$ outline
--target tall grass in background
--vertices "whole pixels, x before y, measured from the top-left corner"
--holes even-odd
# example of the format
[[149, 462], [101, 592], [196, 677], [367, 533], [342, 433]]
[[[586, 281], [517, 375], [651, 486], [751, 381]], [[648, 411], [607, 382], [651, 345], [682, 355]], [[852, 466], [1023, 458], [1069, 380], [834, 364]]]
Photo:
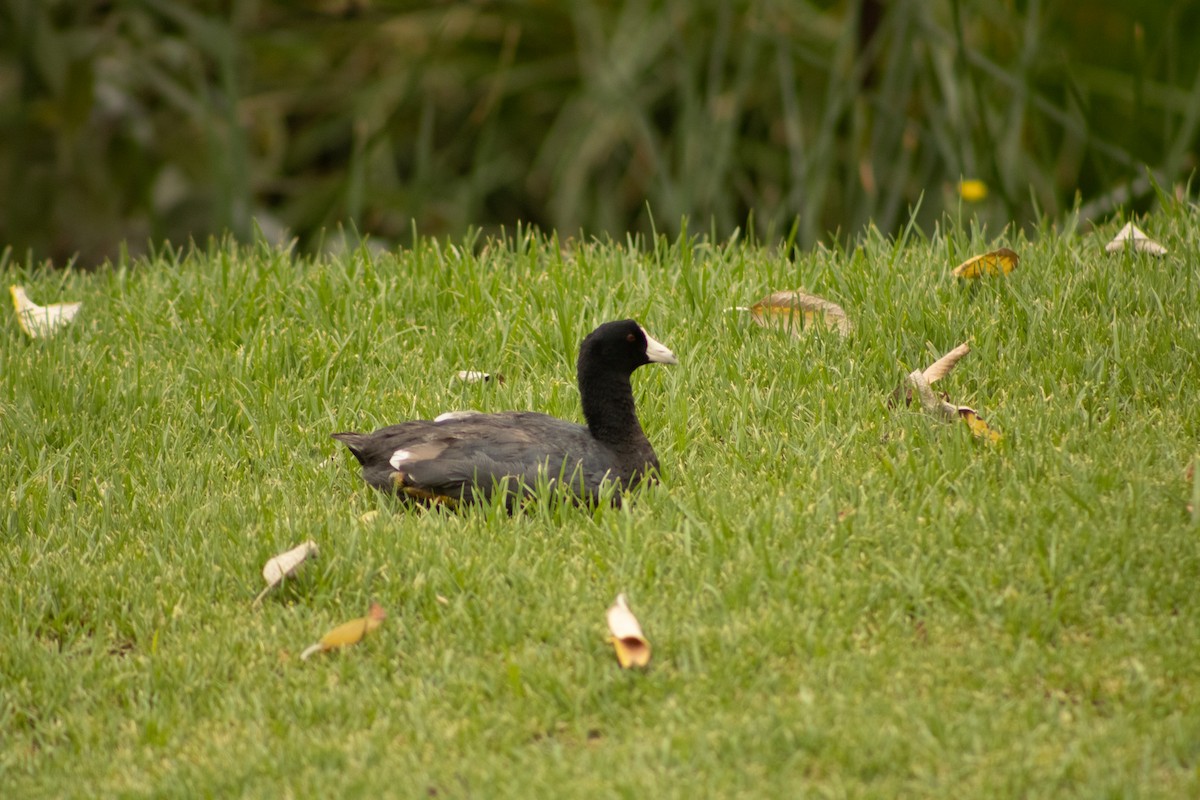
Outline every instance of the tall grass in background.
[[229, 230], [246, 239], [258, 223], [270, 234], [292, 233], [308, 248], [339, 223], [386, 241], [407, 241], [412, 233], [459, 235], [471, 226], [492, 229], [522, 221], [568, 233], [676, 232], [684, 215], [723, 237], [741, 228], [763, 236], [793, 231], [802, 245], [872, 224], [894, 233], [918, 204], [917, 222], [927, 225], [963, 202], [956, 191], [960, 177], [981, 179], [990, 193], [962, 210], [994, 229], [1083, 205], [1085, 219], [1152, 203], [1154, 181], [1168, 187], [1186, 182], [1194, 165], [1200, 115], [1200, 8], [1183, 0], [1009, 3], [992, 0], [917, 3], [678, 0], [544, 4], [421, 4], [360, 0], [173, 2], [158, 0], [90, 2], [0, 0], [0, 239], [23, 253], [95, 263], [116, 253], [121, 241], [179, 240]]

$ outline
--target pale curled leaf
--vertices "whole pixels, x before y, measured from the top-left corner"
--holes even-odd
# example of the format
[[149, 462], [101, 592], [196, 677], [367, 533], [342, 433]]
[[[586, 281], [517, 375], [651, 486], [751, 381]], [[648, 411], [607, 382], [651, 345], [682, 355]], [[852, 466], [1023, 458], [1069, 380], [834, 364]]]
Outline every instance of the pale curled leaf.
[[64, 303], [41, 306], [30, 300], [22, 286], [12, 284], [10, 291], [19, 325], [26, 334], [32, 338], [40, 338], [50, 335], [73, 319], [82, 306], [81, 302]]
[[1128, 222], [1104, 248], [1109, 253], [1121, 252], [1128, 247], [1135, 252], [1141, 252], [1160, 257], [1166, 255], [1168, 251], [1164, 246], [1152, 239], [1132, 222]]
[[254, 605], [258, 605], [266, 594], [282, 582], [285, 578], [293, 576], [298, 569], [307, 559], [316, 555], [318, 547], [314, 541], [310, 540], [300, 545], [273, 557], [266, 562], [262, 570], [262, 574], [267, 585], [254, 600]]
[[492, 381], [502, 384], [505, 382], [505, 377], [499, 373], [494, 374], [476, 370], [459, 370], [455, 376], [456, 380], [467, 383], [487, 382]]
[[323, 636], [320, 641], [311, 645], [301, 653], [301, 659], [306, 660], [313, 654], [356, 644], [362, 640], [367, 634], [378, 628], [386, 617], [386, 613], [379, 603], [373, 601], [367, 616], [344, 623], [332, 629]]
[[285, 577], [291, 577], [302, 564], [309, 558], [317, 554], [317, 546], [314, 541], [310, 540], [276, 556], [267, 561], [262, 571], [263, 577], [270, 586], [280, 583]]
[[1020, 258], [1016, 252], [1008, 248], [1000, 248], [990, 252], [970, 258], [959, 265], [951, 272], [955, 278], [974, 279], [987, 275], [997, 275], [1010, 273], [1018, 266]]
[[944, 377], [951, 372], [957, 362], [971, 350], [967, 343], [963, 343], [953, 349], [923, 371], [924, 378], [931, 384]]
[[909, 374], [908, 379], [910, 386], [919, 399], [924, 411], [941, 420], [947, 422], [956, 420], [958, 416], [958, 407], [936, 396], [922, 370], [914, 370]]
[[844, 336], [850, 333], [853, 326], [843, 309], [832, 301], [799, 290], [775, 292], [763, 298], [749, 308], [751, 320], [764, 327], [776, 327], [786, 331], [798, 338], [815, 327], [831, 328]]
[[[923, 370], [922, 375], [927, 383], [931, 384], [949, 374], [960, 359], [970, 351], [969, 345], [964, 342]], [[906, 378], [893, 392], [888, 401], [889, 407], [893, 407], [903, 401], [906, 406], [911, 405], [915, 386]], [[948, 400], [949, 398], [943, 394], [941, 399]]]
[[614, 603], [606, 612], [606, 619], [618, 662], [623, 669], [634, 667], [644, 667], [650, 662], [651, 648], [642, 631], [640, 624], [629, 608], [624, 593], [618, 595]]
[[994, 443], [1001, 439], [999, 432], [991, 429], [975, 410], [969, 407], [955, 405], [934, 394], [922, 370], [915, 370], [908, 375], [908, 380], [913, 392], [919, 397], [923, 410], [943, 422], [954, 422], [961, 419], [976, 437], [986, 439]]

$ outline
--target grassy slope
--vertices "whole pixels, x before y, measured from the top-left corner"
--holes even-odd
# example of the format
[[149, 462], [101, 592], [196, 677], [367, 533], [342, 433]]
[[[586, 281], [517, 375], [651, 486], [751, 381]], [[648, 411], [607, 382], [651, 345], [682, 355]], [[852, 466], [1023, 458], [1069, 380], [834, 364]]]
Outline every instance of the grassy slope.
[[[900, 244], [869, 239], [855, 253], [812, 252], [794, 263], [746, 245], [568, 246], [534, 241], [482, 249], [425, 244], [408, 253], [296, 262], [273, 250], [220, 251], [65, 278], [6, 270], [3, 282], [26, 281], [34, 299], [83, 298], [86, 309], [71, 329], [48, 341], [26, 341], [8, 313], [0, 330], [0, 485], [4, 486], [0, 642], [0, 781], [21, 796], [112, 793], [376, 796], [495, 796], [765, 794], [844, 796], [1200, 795], [1200, 560], [1184, 467], [1200, 447], [1200, 278], [1194, 217], [1176, 208], [1146, 226], [1173, 250], [1166, 261], [1103, 254], [1099, 239], [1044, 233], [1037, 242], [1009, 241], [1024, 257], [1016, 274], [969, 290], [954, 284], [948, 268], [992, 243], [966, 230]], [[572, 364], [579, 339], [598, 320], [633, 315], [679, 354], [681, 366], [645, 368], [634, 378], [643, 421], [666, 467], [665, 483], [622, 511], [536, 508], [512, 520], [491, 507], [456, 515], [408, 513], [366, 489], [327, 433], [461, 408], [532, 408], [578, 419]], [[884, 400], [901, 375], [968, 338], [975, 349], [943, 385], [957, 401], [974, 405], [1006, 436], [995, 448]], [[848, 340], [825, 334], [801, 341], [750, 326], [725, 307], [799, 284], [842, 303], [858, 324]], [[628, 592], [656, 651], [648, 674], [621, 673], [604, 639], [603, 610], [620, 589]], [[295, 655], [329, 626], [363, 613], [377, 597], [392, 616], [363, 646], [302, 664]], [[322, 560], [256, 611], [249, 609], [267, 557], [309, 537], [320, 543]], [[502, 370], [502, 386], [453, 384], [454, 369]]]

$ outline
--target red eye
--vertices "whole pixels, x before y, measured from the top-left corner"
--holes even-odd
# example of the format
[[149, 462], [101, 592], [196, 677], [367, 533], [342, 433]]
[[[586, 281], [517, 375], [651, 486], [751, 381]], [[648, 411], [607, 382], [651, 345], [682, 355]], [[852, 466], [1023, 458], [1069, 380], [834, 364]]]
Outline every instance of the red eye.
[[633, 343], [636, 339], [636, 338], [634, 334], [631, 333], [626, 336], [628, 342]]

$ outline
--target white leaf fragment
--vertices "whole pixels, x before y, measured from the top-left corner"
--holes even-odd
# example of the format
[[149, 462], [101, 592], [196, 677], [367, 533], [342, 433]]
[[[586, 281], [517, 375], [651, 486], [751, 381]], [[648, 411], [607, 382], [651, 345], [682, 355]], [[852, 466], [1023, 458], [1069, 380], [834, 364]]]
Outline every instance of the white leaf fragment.
[[1164, 246], [1152, 239], [1132, 222], [1128, 222], [1104, 248], [1109, 253], [1121, 252], [1128, 247], [1137, 252], [1141, 252], [1160, 257], [1166, 255], [1168, 251]]
[[39, 338], [49, 336], [73, 319], [82, 306], [81, 302], [64, 303], [41, 306], [30, 300], [22, 286], [12, 284], [10, 291], [20, 327], [28, 335], [33, 338]]
[[467, 383], [473, 383], [493, 381], [500, 383], [504, 383], [504, 377], [500, 374], [494, 374], [477, 370], [458, 370], [455, 375], [456, 380]]
[[256, 598], [254, 602], [256, 606], [266, 594], [282, 582], [286, 577], [292, 577], [303, 563], [309, 558], [317, 554], [317, 546], [314, 541], [310, 540], [268, 560], [263, 567], [262, 574], [267, 586]]

